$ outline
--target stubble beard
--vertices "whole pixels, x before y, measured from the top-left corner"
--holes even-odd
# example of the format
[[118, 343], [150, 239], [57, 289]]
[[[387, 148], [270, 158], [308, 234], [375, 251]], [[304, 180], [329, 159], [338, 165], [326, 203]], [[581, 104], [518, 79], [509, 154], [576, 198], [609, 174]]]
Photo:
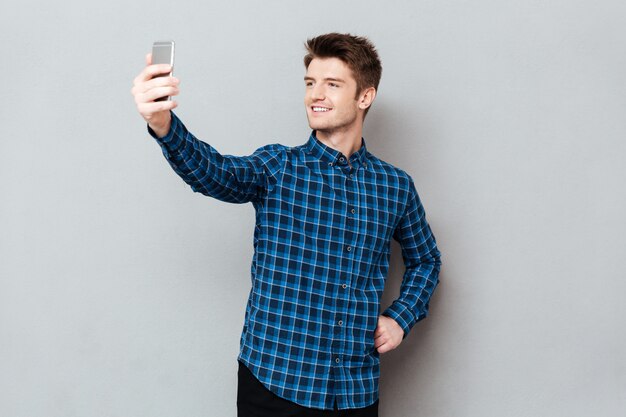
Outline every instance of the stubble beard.
[[309, 117], [309, 124], [310, 128], [327, 136], [332, 135], [336, 133], [349, 130], [350, 127], [355, 124], [358, 115], [355, 111], [355, 113], [351, 115], [349, 119], [343, 120], [329, 120], [317, 127], [312, 123]]

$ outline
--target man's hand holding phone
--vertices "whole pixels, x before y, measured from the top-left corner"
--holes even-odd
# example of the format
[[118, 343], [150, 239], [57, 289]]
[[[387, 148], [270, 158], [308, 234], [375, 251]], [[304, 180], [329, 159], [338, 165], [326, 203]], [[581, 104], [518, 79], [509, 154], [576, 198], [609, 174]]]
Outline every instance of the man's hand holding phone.
[[172, 76], [168, 76], [172, 70], [172, 66], [168, 64], [156, 64], [152, 65], [152, 53], [146, 54], [146, 66], [142, 72], [135, 78], [131, 93], [134, 97], [139, 112], [154, 132], [160, 137], [166, 136], [169, 131], [171, 123], [171, 119], [170, 110], [176, 108], [178, 104], [175, 100], [169, 100], [157, 101], [157, 99], [179, 94], [179, 80]]

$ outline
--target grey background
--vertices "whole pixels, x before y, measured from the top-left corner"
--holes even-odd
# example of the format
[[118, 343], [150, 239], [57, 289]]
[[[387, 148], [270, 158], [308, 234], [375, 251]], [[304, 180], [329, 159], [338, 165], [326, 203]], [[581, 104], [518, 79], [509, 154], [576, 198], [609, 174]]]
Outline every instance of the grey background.
[[[193, 133], [226, 154], [245, 155], [267, 142], [298, 146], [310, 134], [303, 107], [303, 43], [305, 38], [333, 30], [369, 36], [380, 51], [384, 69], [378, 96], [366, 122], [364, 136], [371, 152], [412, 174], [443, 254], [442, 282], [433, 299], [430, 318], [418, 324], [399, 348], [382, 356], [380, 416], [619, 416], [626, 409], [625, 256], [626, 58], [625, 3], [617, 1], [352, 1], [178, 2], [154, 0], [129, 2], [45, 2], [41, 0], [0, 5], [0, 24], [3, 43], [0, 162], [0, 415], [9, 417], [78, 416], [236, 416], [236, 358], [248, 291], [254, 215], [252, 205], [230, 205], [194, 193], [171, 171], [136, 110], [129, 90], [154, 39], [177, 41], [176, 75], [182, 80], [177, 113]], [[396, 241], [383, 308], [396, 297], [404, 267]]]

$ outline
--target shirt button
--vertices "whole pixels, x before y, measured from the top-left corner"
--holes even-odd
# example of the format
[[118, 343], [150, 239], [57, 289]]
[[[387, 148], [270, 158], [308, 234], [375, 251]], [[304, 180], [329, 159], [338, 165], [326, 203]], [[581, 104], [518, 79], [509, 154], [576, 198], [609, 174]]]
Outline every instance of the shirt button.
[[347, 288], [347, 284], [343, 283], [345, 284], [342, 284], [342, 288], [345, 289]]
[[353, 175], [352, 173], [348, 175], [350, 176], [348, 177], [351, 177], [352, 179]]
[[333, 164], [334, 163], [330, 162], [329, 161], [328, 166], [333, 166]]
[[344, 162], [345, 158], [344, 160], [344, 157], [340, 157], [339, 160], [342, 162]]
[[354, 209], [355, 208], [351, 209], [351, 213], [353, 214], [357, 211]]
[[348, 246], [347, 249], [347, 251], [351, 251], [352, 250], [351, 246]]
[[343, 321], [340, 320], [338, 323], [339, 326], [342, 326], [343, 325]]
[[339, 357], [338, 359], [337, 357], [335, 360], [336, 363], [339, 363], [340, 361]]

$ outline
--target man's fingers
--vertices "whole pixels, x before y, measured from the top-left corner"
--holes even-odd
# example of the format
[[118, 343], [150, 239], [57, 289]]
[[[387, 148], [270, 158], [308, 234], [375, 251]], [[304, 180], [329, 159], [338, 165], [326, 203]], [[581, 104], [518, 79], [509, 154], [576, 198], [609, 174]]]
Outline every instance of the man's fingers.
[[375, 347], [377, 348], [381, 346], [387, 342], [388, 340], [386, 338], [384, 339], [380, 337], [376, 339], [375, 340]]
[[160, 87], [172, 86], [174, 87], [179, 86], [180, 82], [177, 78], [173, 77], [157, 77], [143, 83], [146, 91], [153, 88]]
[[178, 95], [179, 91], [177, 87], [157, 87], [149, 90], [135, 97], [138, 104], [141, 102], [151, 102], [162, 97], [173, 96]]
[[131, 93], [135, 96], [135, 101], [136, 103], [153, 101], [161, 97], [178, 95], [180, 91], [177, 86], [163, 83], [161, 86], [151, 87], [149, 83], [141, 83], [136, 85], [131, 89]]
[[176, 108], [179, 104], [173, 100], [171, 101], [151, 102], [138, 104], [138, 108], [139, 112], [143, 115], [149, 116], [157, 112], [170, 110]]
[[140, 74], [140, 81], [147, 81], [159, 75], [165, 74], [169, 74], [171, 71], [171, 66], [168, 64], [156, 64], [152, 65], [147, 65], [144, 69]]
[[151, 65], [152, 61], [152, 53], [148, 53], [145, 58], [146, 60], [146, 64], [147, 66]]
[[146, 66], [142, 72], [135, 78], [135, 83], [145, 82], [153, 78], [158, 75], [163, 74], [169, 74], [171, 71], [171, 66], [168, 64], [157, 64], [151, 65]]
[[176, 78], [172, 77], [156, 77], [156, 78], [146, 81], [141, 82], [136, 80], [132, 89], [132, 94], [141, 94], [145, 93], [150, 90], [159, 87], [172, 87], [179, 88], [177, 87], [181, 82]]

